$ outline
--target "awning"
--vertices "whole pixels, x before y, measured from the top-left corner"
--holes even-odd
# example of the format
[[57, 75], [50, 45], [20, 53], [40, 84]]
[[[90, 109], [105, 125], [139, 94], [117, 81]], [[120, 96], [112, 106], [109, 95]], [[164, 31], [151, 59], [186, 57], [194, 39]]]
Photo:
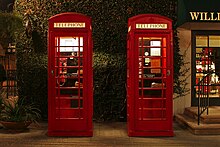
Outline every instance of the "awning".
[[220, 22], [220, 0], [178, 0], [178, 11], [177, 26], [181, 26], [183, 24], [187, 22]]

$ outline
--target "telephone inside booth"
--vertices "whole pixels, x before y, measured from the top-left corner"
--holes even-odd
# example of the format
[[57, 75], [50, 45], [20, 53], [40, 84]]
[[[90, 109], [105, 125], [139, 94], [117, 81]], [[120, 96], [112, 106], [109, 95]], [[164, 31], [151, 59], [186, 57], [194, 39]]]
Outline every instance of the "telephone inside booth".
[[[59, 83], [59, 86], [66, 87], [71, 87], [75, 86], [76, 87], [81, 86], [82, 88], [83, 84], [83, 41], [83, 37], [61, 37], [60, 40], [60, 57], [58, 62], [60, 62], [58, 64], [60, 67], [59, 71], [57, 73], [58, 78], [57, 82]], [[70, 47], [72, 46], [76, 46], [77, 47]], [[80, 46], [79, 49], [77, 46]], [[62, 92], [65, 94], [65, 91]]]

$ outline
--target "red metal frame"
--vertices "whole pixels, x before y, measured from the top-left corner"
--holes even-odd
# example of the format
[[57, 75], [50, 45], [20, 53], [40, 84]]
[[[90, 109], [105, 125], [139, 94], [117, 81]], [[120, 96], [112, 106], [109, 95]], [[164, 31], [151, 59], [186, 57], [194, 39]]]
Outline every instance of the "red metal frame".
[[173, 100], [173, 55], [172, 32], [172, 21], [165, 17], [159, 15], [153, 14], [141, 14], [133, 17], [129, 19], [128, 26], [127, 57], [127, 98], [128, 136], [173, 136], [173, 129], [172, 125], [173, 121], [173, 110], [172, 106]]
[[64, 13], [53, 16], [49, 19], [48, 42], [48, 136], [93, 136], [93, 127], [92, 123], [93, 111], [93, 81], [92, 58], [92, 41], [91, 18], [79, 13]]

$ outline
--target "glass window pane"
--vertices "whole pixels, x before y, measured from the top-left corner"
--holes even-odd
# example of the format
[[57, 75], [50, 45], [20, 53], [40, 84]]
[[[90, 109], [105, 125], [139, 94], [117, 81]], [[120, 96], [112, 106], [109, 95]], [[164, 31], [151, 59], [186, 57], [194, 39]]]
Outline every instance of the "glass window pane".
[[202, 58], [203, 54], [203, 48], [196, 48], [196, 56], [197, 60], [201, 58]]
[[139, 45], [140, 48], [142, 45], [142, 37], [139, 37], [138, 41]]
[[203, 53], [203, 48], [196, 48], [196, 53]]
[[[60, 47], [61, 45], [60, 49], [60, 52], [67, 52], [78, 51], [79, 49], [79, 37], [60, 37]], [[81, 37], [80, 40], [82, 40], [81, 38], [83, 37]]]
[[161, 41], [150, 41], [150, 46], [161, 46]]
[[196, 46], [198, 47], [202, 46], [203, 47], [208, 47], [208, 36], [196, 36]]
[[[161, 56], [161, 49], [159, 48], [151, 48], [150, 53], [151, 56]], [[161, 45], [161, 41], [150, 41], [150, 46], [160, 47]]]
[[143, 46], [148, 46], [149, 44], [149, 38], [143, 37]]
[[79, 46], [79, 42], [78, 39], [80, 38], [76, 37], [60, 37], [60, 46]]
[[83, 37], [80, 37], [80, 46], [83, 46]]
[[209, 46], [212, 47], [220, 47], [220, 36], [209, 36]]
[[151, 56], [161, 56], [161, 49], [159, 48], [151, 48], [150, 52]]
[[163, 38], [162, 43], [163, 41], [163, 47], [166, 47], [166, 38]]

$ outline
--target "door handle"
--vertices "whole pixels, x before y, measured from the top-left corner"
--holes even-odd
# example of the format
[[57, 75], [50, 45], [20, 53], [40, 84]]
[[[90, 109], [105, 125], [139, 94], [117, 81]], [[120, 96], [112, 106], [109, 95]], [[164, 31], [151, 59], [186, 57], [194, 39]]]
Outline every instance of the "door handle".
[[51, 70], [51, 74], [54, 75], [54, 70]]
[[167, 76], [170, 76], [171, 71], [169, 70], [167, 70]]

